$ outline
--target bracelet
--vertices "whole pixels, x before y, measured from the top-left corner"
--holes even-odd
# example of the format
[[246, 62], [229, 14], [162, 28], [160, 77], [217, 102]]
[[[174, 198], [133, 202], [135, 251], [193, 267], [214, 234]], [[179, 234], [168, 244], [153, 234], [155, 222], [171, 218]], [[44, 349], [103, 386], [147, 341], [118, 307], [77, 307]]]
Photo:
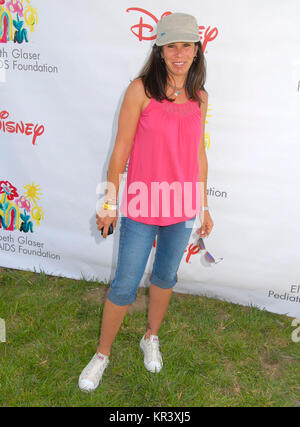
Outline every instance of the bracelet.
[[103, 208], [106, 210], [116, 210], [118, 206], [117, 204], [109, 204], [104, 202], [103, 204]]
[[202, 207], [202, 209], [200, 210], [204, 211], [208, 211], [209, 209], [209, 207]]

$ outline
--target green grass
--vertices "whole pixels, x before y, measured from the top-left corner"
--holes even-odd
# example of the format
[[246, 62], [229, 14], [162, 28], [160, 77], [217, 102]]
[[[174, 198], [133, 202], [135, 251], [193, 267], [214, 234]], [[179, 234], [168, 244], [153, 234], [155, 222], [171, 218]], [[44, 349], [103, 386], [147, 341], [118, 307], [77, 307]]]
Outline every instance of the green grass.
[[[94, 393], [84, 394], [78, 388], [78, 376], [93, 355], [98, 343], [103, 305], [92, 298], [86, 298], [92, 289], [108, 289], [108, 284], [50, 276], [24, 271], [0, 268], [0, 317], [6, 320], [7, 343], [0, 343], [0, 406], [103, 406], [108, 407], [127, 406], [171, 407], [236, 406], [289, 406], [300, 407], [300, 343], [294, 343], [291, 338], [292, 329], [291, 318], [259, 310], [253, 307], [246, 307], [200, 296], [173, 294], [169, 308], [159, 333], [164, 366], [160, 374], [152, 374], [144, 369], [142, 354], [139, 349], [139, 341], [145, 330], [147, 314], [145, 309], [126, 315], [112, 348], [109, 365], [105, 372], [102, 383]], [[148, 294], [148, 289], [140, 288], [139, 295]]]

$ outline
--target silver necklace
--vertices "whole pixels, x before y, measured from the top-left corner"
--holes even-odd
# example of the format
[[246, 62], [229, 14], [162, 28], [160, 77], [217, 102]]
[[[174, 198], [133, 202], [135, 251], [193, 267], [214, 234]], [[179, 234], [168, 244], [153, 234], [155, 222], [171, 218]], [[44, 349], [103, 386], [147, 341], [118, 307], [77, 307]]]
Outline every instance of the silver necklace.
[[180, 88], [175, 87], [177, 86], [172, 86], [172, 85], [168, 83], [169, 86], [173, 89], [174, 89], [174, 95], [177, 97], [180, 93], [181, 95], [181, 90], [184, 89], [185, 86], [184, 86]]

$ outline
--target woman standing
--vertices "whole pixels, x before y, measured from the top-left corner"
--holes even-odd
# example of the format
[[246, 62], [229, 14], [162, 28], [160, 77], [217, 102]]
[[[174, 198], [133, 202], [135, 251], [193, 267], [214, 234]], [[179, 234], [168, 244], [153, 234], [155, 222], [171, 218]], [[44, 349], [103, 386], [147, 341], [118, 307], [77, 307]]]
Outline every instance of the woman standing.
[[120, 112], [117, 135], [108, 170], [108, 187], [105, 194], [106, 202], [97, 214], [97, 223], [99, 231], [103, 226], [103, 238], [107, 237], [109, 225], [115, 228], [118, 217], [117, 205], [120, 177], [124, 173], [127, 161], [130, 155], [126, 185], [122, 198], [120, 234], [117, 269], [105, 301], [99, 346], [95, 354], [79, 377], [79, 388], [84, 391], [91, 391], [96, 389], [108, 364], [112, 344], [130, 304], [135, 301], [137, 289], [144, 272], [156, 235], [157, 243], [152, 273], [150, 279], [148, 321], [146, 332], [140, 341], [140, 348], [144, 355], [144, 367], [152, 373], [161, 371], [163, 363], [159, 347], [158, 332], [168, 307], [173, 288], [177, 279], [177, 271], [189, 240], [192, 227], [197, 214], [201, 215], [201, 226], [197, 231], [201, 237], [207, 236], [213, 228], [213, 222], [208, 211], [206, 190], [207, 172], [207, 161], [204, 144], [204, 128], [207, 109], [207, 94], [204, 88], [206, 74], [204, 57], [197, 22], [193, 16], [182, 13], [175, 13], [163, 17], [157, 24], [157, 38], [149, 58], [140, 75], [128, 86]]

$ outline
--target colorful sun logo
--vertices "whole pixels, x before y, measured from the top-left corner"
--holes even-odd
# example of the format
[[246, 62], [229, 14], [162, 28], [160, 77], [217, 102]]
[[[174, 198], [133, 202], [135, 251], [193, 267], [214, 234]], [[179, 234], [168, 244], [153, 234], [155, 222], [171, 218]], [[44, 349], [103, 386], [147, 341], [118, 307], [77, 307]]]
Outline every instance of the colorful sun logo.
[[32, 7], [29, 0], [0, 0], [0, 43], [6, 43], [9, 41], [14, 41], [14, 43], [19, 43], [28, 42], [28, 31], [33, 32], [38, 22], [38, 14], [36, 8]]
[[24, 185], [25, 191], [23, 195], [19, 195], [17, 188], [8, 181], [0, 181], [0, 229], [8, 231], [18, 230], [26, 233], [29, 232], [34, 232], [34, 225], [39, 226], [44, 217], [43, 210], [37, 203], [40, 199], [41, 194], [39, 186], [32, 183], [25, 186]]

